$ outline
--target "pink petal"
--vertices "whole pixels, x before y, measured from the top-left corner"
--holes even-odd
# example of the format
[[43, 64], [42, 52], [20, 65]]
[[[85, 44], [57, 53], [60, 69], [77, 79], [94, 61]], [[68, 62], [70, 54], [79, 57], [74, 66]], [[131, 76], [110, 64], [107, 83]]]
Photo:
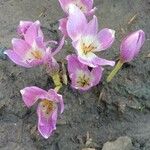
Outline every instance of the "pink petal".
[[94, 67], [107, 65], [114, 66], [115, 64], [115, 62], [114, 61], [110, 61], [105, 59], [100, 58], [93, 53], [89, 54], [92, 56], [85, 58], [81, 58], [83, 57], [78, 56], [79, 61], [82, 63], [91, 67]]
[[44, 60], [45, 61], [43, 56], [43, 59], [36, 59], [31, 61], [27, 61], [26, 59], [26, 63], [30, 65], [32, 67], [34, 67], [44, 64]]
[[38, 121], [38, 129], [40, 133], [45, 139], [49, 138], [49, 136], [51, 136], [54, 130], [56, 130], [57, 114], [57, 107], [51, 114], [50, 112], [49, 116], [45, 116], [44, 112], [42, 112], [41, 107], [39, 104], [37, 109]]
[[[79, 56], [78, 55], [78, 60], [85, 65], [86, 65], [93, 68], [98, 66], [98, 64], [95, 64], [92, 57], [92, 59], [90, 59], [86, 58], [88, 59], [86, 59]], [[94, 53], [94, 58], [96, 56]]]
[[101, 66], [109, 65], [110, 66], [114, 66], [115, 64], [115, 62], [114, 61], [110, 61], [102, 58], [96, 57], [93, 61], [94, 64], [98, 66], [98, 65]]
[[78, 40], [78, 39], [85, 28], [87, 24], [87, 22], [86, 18], [84, 14], [79, 8], [72, 4], [71, 6], [70, 4], [69, 11], [69, 15], [67, 23], [67, 31], [70, 38], [74, 41]]
[[26, 40], [28, 44], [32, 45], [35, 39], [35, 38], [40, 36], [43, 37], [42, 32], [40, 29], [40, 23], [41, 22], [37, 21], [35, 22], [30, 26], [26, 32], [25, 36], [24, 34], [25, 42]]
[[17, 52], [15, 53], [19, 55], [18, 56], [22, 57], [27, 53], [30, 48], [30, 47], [24, 40], [20, 39], [13, 38], [12, 41], [13, 48], [14, 52]]
[[104, 50], [110, 47], [111, 47], [111, 46], [113, 43], [115, 39], [115, 31], [107, 28], [103, 29], [98, 33], [98, 35], [99, 40], [101, 47], [100, 45], [102, 51], [103, 50]]
[[81, 0], [82, 4], [84, 4], [88, 10], [89, 11], [92, 9], [93, 5], [93, 0]]
[[64, 11], [64, 12], [68, 13], [68, 9], [67, 11], [68, 7], [68, 6], [71, 2], [72, 4], [72, 0], [59, 0], [59, 2], [61, 6]]
[[52, 56], [56, 55], [63, 47], [65, 41], [65, 37], [63, 35], [63, 37], [58, 45], [58, 47], [54, 50], [56, 51], [52, 52]]
[[60, 111], [61, 114], [64, 110], [64, 102], [62, 96], [63, 95], [58, 94], [55, 90], [51, 89], [48, 91], [49, 97], [49, 99], [57, 103], [59, 107], [58, 106], [58, 110]]
[[88, 67], [80, 62], [78, 59], [78, 57], [76, 55], [72, 54], [73, 55], [68, 55], [66, 58], [68, 62], [68, 66], [67, 66], [69, 74], [73, 74], [77, 72], [75, 71], [81, 70], [88, 71]]
[[103, 68], [99, 66], [100, 67], [93, 68], [91, 72], [91, 75], [93, 79], [93, 86], [97, 85], [100, 81], [102, 76], [102, 73], [104, 69]]
[[87, 12], [86, 14], [87, 16], [91, 16], [94, 15], [94, 14], [97, 9], [95, 6], [94, 8]]
[[5, 54], [16, 64], [27, 68], [31, 68], [32, 66], [31, 65], [26, 63], [26, 62], [23, 61], [23, 57], [19, 56], [15, 51], [11, 50], [7, 50], [3, 53]]
[[67, 26], [66, 28], [67, 24], [68, 18], [63, 18], [59, 20], [59, 29], [66, 38], [68, 36], [67, 29], [66, 30]]
[[96, 35], [98, 31], [98, 21], [96, 16], [93, 16], [93, 18], [87, 25], [85, 29], [83, 34], [88, 35]]
[[43, 38], [41, 37], [36, 37], [35, 40], [36, 47], [40, 49], [43, 49], [44, 53], [45, 52], [44, 48], [46, 48], [45, 45], [44, 41], [43, 43]]
[[22, 98], [24, 102], [27, 106], [27, 107], [31, 107], [37, 100], [47, 98], [48, 96], [46, 95], [48, 95], [46, 91], [42, 89], [35, 86], [30, 86], [32, 87], [27, 87], [21, 90], [20, 91], [20, 92], [22, 96]]
[[17, 33], [22, 36], [24, 36], [24, 35], [29, 27], [34, 23], [30, 21], [20, 21], [20, 23], [17, 29]]

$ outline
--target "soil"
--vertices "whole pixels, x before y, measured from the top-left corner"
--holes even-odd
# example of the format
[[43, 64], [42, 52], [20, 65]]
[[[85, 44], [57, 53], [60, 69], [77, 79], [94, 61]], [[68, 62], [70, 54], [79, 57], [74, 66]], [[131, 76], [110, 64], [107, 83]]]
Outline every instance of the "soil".
[[[139, 56], [132, 62], [124, 65], [122, 69], [109, 85], [104, 82], [111, 68], [106, 66], [102, 82], [98, 86], [87, 92], [83, 93], [72, 89], [69, 84], [63, 88], [60, 92], [63, 95], [65, 103], [65, 111], [59, 118], [56, 132], [47, 140], [43, 139], [39, 134], [36, 128], [37, 119], [36, 112], [36, 106], [29, 109], [24, 105], [19, 92], [23, 87], [34, 85], [46, 89], [52, 88], [53, 84], [50, 78], [44, 73], [43, 68], [39, 67], [31, 69], [27, 69], [18, 66], [11, 62], [3, 53], [3, 51], [11, 46], [11, 39], [16, 36], [16, 28], [20, 20], [40, 20], [43, 29], [47, 39], [59, 39], [57, 30], [58, 26], [58, 20], [64, 16], [57, 0], [38, 0], [34, 1], [30, 0], [1, 0], [0, 3], [0, 150], [80, 150], [86, 147], [91, 147], [97, 150], [101, 150], [104, 143], [110, 140], [114, 140], [121, 136], [129, 136], [132, 140], [134, 150], [150, 150], [150, 57], [150, 0], [95, 0], [95, 6], [99, 9], [95, 12], [99, 20], [100, 28], [108, 27], [116, 30], [116, 40], [111, 49], [101, 53], [101, 56], [115, 60], [118, 58], [119, 48], [120, 43], [123, 37], [129, 33], [138, 29], [143, 29], [146, 33], [146, 42]], [[58, 56], [58, 60], [64, 59], [67, 54], [74, 51], [72, 47], [66, 45], [62, 51]], [[87, 140], [87, 136], [90, 136], [89, 142]]]

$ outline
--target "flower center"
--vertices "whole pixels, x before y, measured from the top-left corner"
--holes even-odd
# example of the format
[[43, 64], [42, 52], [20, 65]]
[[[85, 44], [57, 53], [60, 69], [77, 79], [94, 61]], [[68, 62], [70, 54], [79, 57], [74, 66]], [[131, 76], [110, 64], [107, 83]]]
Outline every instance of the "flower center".
[[42, 52], [38, 50], [33, 50], [35, 51], [31, 51], [32, 56], [36, 59], [41, 59], [43, 55], [42, 56]]
[[96, 49], [97, 48], [92, 45], [93, 44], [86, 45], [84, 42], [81, 47], [81, 48], [85, 55], [90, 52]]
[[85, 87], [90, 85], [90, 77], [84, 74], [82, 74], [78, 76], [77, 82], [80, 87]]
[[39, 60], [42, 59], [43, 55], [42, 51], [38, 50], [35, 50], [33, 49], [29, 51], [26, 55], [25, 60], [31, 61], [35, 60]]
[[42, 111], [46, 116], [48, 115], [49, 116], [51, 112], [55, 109], [56, 105], [53, 101], [50, 101], [46, 99], [45, 99], [41, 101], [40, 104]]

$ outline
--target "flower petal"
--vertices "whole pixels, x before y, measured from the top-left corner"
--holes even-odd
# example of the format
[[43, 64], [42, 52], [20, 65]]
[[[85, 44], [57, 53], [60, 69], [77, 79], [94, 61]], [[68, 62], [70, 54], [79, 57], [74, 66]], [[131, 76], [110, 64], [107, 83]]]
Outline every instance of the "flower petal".
[[110, 61], [102, 58], [96, 57], [95, 58], [93, 61], [93, 62], [95, 65], [106, 66], [104, 65], [114, 66], [115, 64], [115, 62], [114, 61]]
[[38, 120], [38, 129], [41, 135], [46, 139], [50, 136], [51, 136], [53, 131], [56, 130], [57, 114], [57, 108], [48, 115], [43, 112], [39, 103], [37, 110]]
[[67, 29], [66, 29], [68, 18], [63, 18], [59, 20], [59, 29], [62, 33], [64, 36], [68, 36]]
[[14, 52], [17, 52], [15, 53], [19, 55], [18, 56], [22, 57], [27, 53], [30, 48], [30, 47], [24, 40], [20, 39], [13, 38], [12, 41], [13, 48]]
[[93, 0], [81, 0], [82, 4], [84, 4], [86, 7], [89, 12], [93, 7]]
[[94, 14], [97, 9], [95, 6], [94, 8], [90, 10], [90, 11], [86, 13], [87, 16], [91, 16], [94, 15]]
[[88, 67], [80, 62], [78, 59], [78, 57], [76, 55], [72, 54], [73, 55], [68, 55], [66, 58], [68, 62], [68, 68], [67, 66], [69, 74], [73, 74], [78, 70], [88, 71]]
[[23, 61], [23, 57], [19, 56], [17, 53], [12, 50], [7, 50], [3, 53], [5, 54], [16, 64], [27, 68], [31, 68], [32, 66], [29, 64]]
[[27, 106], [27, 107], [31, 107], [38, 99], [43, 99], [48, 97], [47, 91], [44, 90], [35, 86], [30, 86], [32, 87], [27, 87], [21, 90], [20, 91], [21, 94], [24, 102]]
[[97, 85], [100, 81], [102, 76], [102, 73], [104, 69], [103, 68], [99, 66], [100, 67], [93, 68], [91, 72], [91, 75], [93, 79], [93, 86]]
[[24, 34], [25, 42], [26, 40], [28, 44], [32, 45], [35, 39], [35, 38], [40, 36], [43, 37], [42, 31], [40, 29], [40, 23], [41, 22], [37, 21], [35, 22], [30, 26], [26, 32], [25, 36]]
[[24, 36], [24, 35], [29, 27], [34, 23], [31, 21], [20, 21], [20, 23], [17, 29], [17, 33], [22, 36]]
[[104, 50], [110, 47], [113, 43], [115, 39], [115, 31], [107, 28], [105, 28], [101, 30], [98, 34], [99, 41], [101, 46], [101, 49], [99, 50]]
[[59, 0], [59, 2], [61, 6], [64, 11], [64, 12], [68, 13], [68, 6], [71, 2], [72, 4], [72, 0]]
[[45, 49], [45, 43], [44, 45], [43, 38], [41, 37], [36, 37], [35, 39], [35, 43], [37, 48], [43, 49], [44, 53], [45, 52], [44, 47]]
[[115, 62], [114, 61], [110, 61], [105, 59], [100, 58], [93, 53], [92, 52], [87, 55], [81, 55], [83, 56], [79, 55], [78, 58], [81, 63], [82, 63], [91, 67], [94, 67], [107, 65], [114, 66], [115, 64]]
[[122, 42], [120, 48], [120, 54], [122, 61], [127, 62], [129, 62], [135, 58], [133, 57], [136, 57], [139, 52], [145, 41], [145, 33], [141, 30], [139, 30], [137, 31], [133, 33], [132, 33], [125, 38]]
[[86, 18], [84, 14], [79, 8], [72, 4], [69, 7], [69, 15], [67, 23], [67, 31], [70, 38], [74, 41], [76, 41], [78, 39], [85, 28], [87, 24], [87, 22]]
[[52, 52], [52, 56], [56, 55], [59, 51], [63, 48], [65, 40], [65, 36], [63, 36], [63, 37], [58, 45], [58, 47], [54, 50], [56, 51]]
[[93, 35], [97, 34], [98, 30], [98, 21], [96, 16], [93, 16], [93, 18], [87, 25], [84, 31], [83, 35]]
[[94, 57], [98, 57], [93, 53], [91, 53], [86, 56], [87, 55], [78, 55], [78, 60], [85, 65], [89, 66], [90, 67], [95, 67], [99, 66], [92, 61], [96, 58]]

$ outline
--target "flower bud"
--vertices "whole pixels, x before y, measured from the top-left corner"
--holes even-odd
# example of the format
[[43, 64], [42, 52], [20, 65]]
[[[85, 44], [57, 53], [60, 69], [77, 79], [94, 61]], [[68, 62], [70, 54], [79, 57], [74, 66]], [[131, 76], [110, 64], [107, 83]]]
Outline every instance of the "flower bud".
[[140, 51], [140, 50], [144, 43], [145, 39], [145, 35], [144, 31], [140, 30], [137, 31], [133, 33], [132, 33], [125, 38], [122, 42], [120, 48], [120, 59], [123, 63], [125, 62], [129, 62], [133, 60], [138, 54]]

